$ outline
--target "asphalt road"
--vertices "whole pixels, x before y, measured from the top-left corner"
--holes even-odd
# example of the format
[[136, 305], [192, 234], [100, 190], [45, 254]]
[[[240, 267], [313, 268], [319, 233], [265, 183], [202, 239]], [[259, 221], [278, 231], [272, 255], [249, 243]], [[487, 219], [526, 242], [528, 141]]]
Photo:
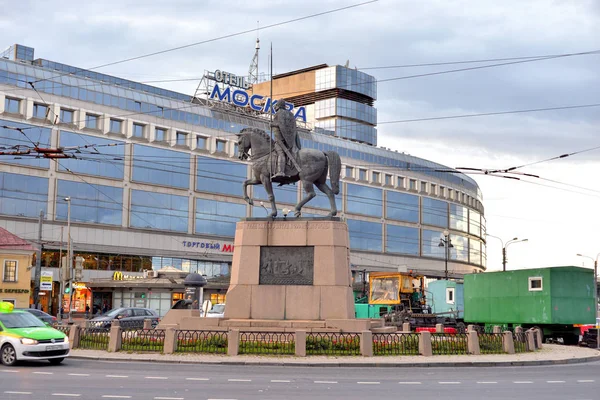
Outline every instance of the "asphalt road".
[[560, 400], [600, 400], [600, 363], [531, 367], [508, 367], [486, 368], [475, 367], [431, 368], [389, 368], [277, 367], [220, 365], [196, 365], [92, 361], [67, 359], [62, 366], [51, 366], [46, 363], [29, 363], [10, 368], [0, 367], [0, 400], [123, 399], [180, 400], [217, 399], [356, 399], [387, 398], [469, 400], [529, 399]]

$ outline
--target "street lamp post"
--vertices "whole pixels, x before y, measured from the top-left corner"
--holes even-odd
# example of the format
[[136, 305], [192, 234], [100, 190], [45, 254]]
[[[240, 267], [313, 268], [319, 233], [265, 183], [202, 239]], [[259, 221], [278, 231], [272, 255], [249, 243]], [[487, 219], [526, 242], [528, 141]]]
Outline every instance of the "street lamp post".
[[528, 239], [522, 239], [520, 240], [516, 237], [508, 241], [505, 245], [502, 239], [501, 238], [490, 234], [486, 234], [486, 236], [488, 236], [493, 237], [501, 241], [502, 247], [502, 257], [503, 271], [506, 271], [507, 255], [507, 250], [506, 250], [509, 244], [528, 241]]
[[595, 312], [595, 316], [596, 320], [594, 324], [597, 330], [597, 339], [596, 337], [597, 345], [597, 349], [600, 348], [600, 341], [599, 339], [597, 321], [598, 323], [598, 291], [597, 276], [598, 260], [600, 256], [600, 253], [598, 253], [595, 259], [589, 256], [581, 255], [583, 254], [576, 254], [578, 256], [591, 259], [594, 263], [594, 292]]
[[[72, 296], [73, 288], [73, 279], [72, 262], [73, 264], [72, 255], [72, 250], [71, 231], [70, 227], [71, 227], [70, 221], [71, 213], [71, 198], [67, 196], [64, 200], [67, 204], [67, 238], [68, 242], [67, 259], [67, 265], [66, 270], [68, 269], [69, 273], [70, 287], [70, 293], [69, 308], [68, 312], [69, 316], [68, 323], [70, 324], [73, 322], [72, 317], [72, 302], [73, 294]], [[65, 294], [61, 293], [61, 297]]]
[[440, 238], [440, 242], [437, 247], [444, 247], [445, 249], [445, 280], [448, 280], [448, 267], [449, 249], [454, 247], [452, 244], [451, 240], [449, 237], [449, 233], [448, 229], [443, 231], [444, 238]]

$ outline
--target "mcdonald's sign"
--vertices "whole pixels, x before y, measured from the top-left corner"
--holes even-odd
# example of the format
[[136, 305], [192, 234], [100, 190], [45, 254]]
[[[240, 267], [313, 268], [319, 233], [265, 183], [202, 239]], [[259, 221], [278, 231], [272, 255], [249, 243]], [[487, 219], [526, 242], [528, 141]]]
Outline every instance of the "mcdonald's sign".
[[112, 280], [115, 281], [132, 280], [139, 279], [143, 279], [143, 276], [131, 275], [122, 274], [124, 273], [121, 271], [115, 271], [112, 276]]

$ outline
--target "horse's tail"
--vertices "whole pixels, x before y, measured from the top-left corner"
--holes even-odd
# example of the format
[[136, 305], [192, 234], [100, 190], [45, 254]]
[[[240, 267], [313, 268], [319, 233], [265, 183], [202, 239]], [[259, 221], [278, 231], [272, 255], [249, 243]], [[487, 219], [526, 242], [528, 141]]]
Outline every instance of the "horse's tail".
[[337, 152], [331, 151], [324, 151], [327, 158], [329, 166], [329, 172], [332, 189], [335, 195], [339, 194], [340, 188], [341, 161], [341, 160]]

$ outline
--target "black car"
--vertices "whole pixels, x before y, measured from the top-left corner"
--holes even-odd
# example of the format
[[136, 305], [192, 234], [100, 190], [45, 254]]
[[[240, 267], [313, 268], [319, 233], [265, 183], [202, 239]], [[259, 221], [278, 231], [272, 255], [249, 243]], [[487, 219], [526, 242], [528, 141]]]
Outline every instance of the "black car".
[[57, 324], [57, 318], [42, 311], [37, 309], [25, 308], [24, 309], [20, 309], [20, 310], [29, 312], [39, 319], [45, 323], [47, 323], [53, 326]]
[[159, 315], [153, 310], [145, 308], [129, 307], [124, 308], [117, 308], [92, 319], [88, 323], [89, 327], [104, 328], [110, 328], [113, 320], [118, 320], [123, 328], [128, 329], [142, 329], [144, 325], [144, 320], [149, 318], [152, 322], [152, 328], [159, 324]]

